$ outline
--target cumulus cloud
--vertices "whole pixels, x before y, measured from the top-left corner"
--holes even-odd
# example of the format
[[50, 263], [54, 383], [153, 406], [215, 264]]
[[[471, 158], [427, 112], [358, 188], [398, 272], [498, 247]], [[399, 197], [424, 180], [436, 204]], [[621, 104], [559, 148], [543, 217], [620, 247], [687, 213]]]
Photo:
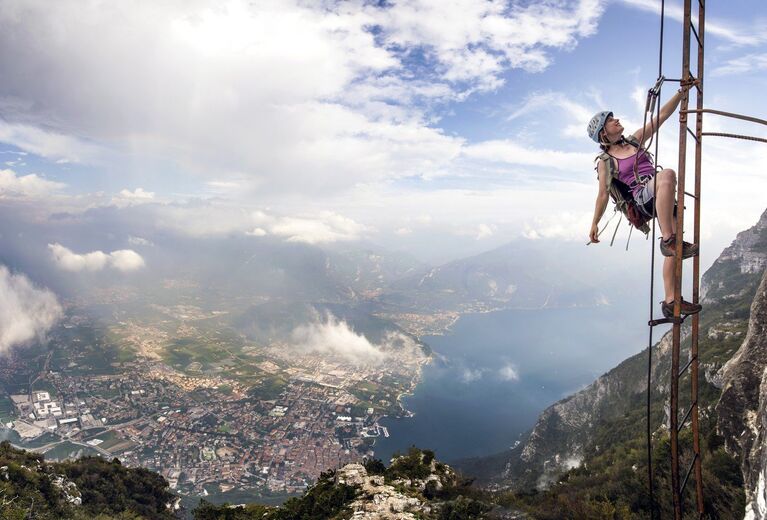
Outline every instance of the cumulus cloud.
[[282, 217], [269, 215], [261, 211], [253, 212], [253, 220], [258, 226], [248, 233], [255, 236], [261, 236], [269, 234], [284, 238], [288, 241], [312, 244], [354, 240], [359, 238], [365, 227], [351, 219], [330, 211], [321, 212], [314, 216]]
[[60, 318], [62, 314], [62, 309], [55, 295], [48, 289], [36, 287], [24, 274], [13, 274], [4, 266], [0, 265], [0, 354], [7, 352], [10, 347], [28, 342], [37, 339], [44, 339], [45, 334]]
[[483, 223], [478, 226], [477, 231], [476, 239], [479, 240], [492, 236], [494, 232], [491, 226], [487, 224]]
[[153, 202], [155, 199], [155, 192], [149, 192], [139, 187], [132, 191], [125, 189], [121, 190], [118, 195], [112, 198], [111, 204], [119, 207], [123, 207]]
[[70, 271], [99, 271], [108, 267], [124, 272], [128, 272], [136, 270], [145, 266], [145, 262], [139, 254], [132, 250], [118, 250], [107, 254], [99, 250], [83, 254], [78, 254], [58, 243], [48, 244], [48, 247], [52, 254], [54, 262], [62, 269]]
[[266, 0], [262, 2], [232, 1], [223, 4], [210, 1], [142, 3], [8, 0], [0, 13], [0, 99], [13, 101], [12, 109], [3, 110], [8, 122], [0, 131], [0, 139], [44, 156], [85, 163], [100, 152], [88, 143], [109, 143], [119, 148], [114, 154], [129, 154], [131, 168], [156, 164], [158, 157], [210, 180], [212, 190], [302, 190], [306, 193], [333, 192], [356, 184], [412, 176], [428, 176], [444, 170], [459, 153], [464, 140], [434, 127], [434, 104], [464, 99], [473, 92], [496, 89], [511, 68], [540, 71], [551, 63], [553, 50], [567, 50], [594, 32], [606, 0], [574, 0], [510, 4], [504, 0], [423, 0], [396, 2]]
[[62, 189], [65, 184], [44, 179], [34, 174], [19, 176], [14, 172], [6, 169], [7, 170], [0, 170], [0, 199], [7, 198], [37, 198], [52, 194]]

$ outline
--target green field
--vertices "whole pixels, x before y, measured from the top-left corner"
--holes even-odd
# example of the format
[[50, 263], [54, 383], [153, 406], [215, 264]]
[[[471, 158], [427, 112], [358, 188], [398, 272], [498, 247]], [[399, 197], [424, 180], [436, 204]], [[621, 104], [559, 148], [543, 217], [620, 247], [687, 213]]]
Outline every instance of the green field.
[[204, 369], [210, 368], [212, 364], [222, 361], [228, 357], [228, 353], [216, 345], [206, 344], [192, 338], [182, 338], [174, 340], [165, 347], [163, 354], [163, 360], [170, 365], [177, 367], [185, 367], [194, 362], [200, 363]]

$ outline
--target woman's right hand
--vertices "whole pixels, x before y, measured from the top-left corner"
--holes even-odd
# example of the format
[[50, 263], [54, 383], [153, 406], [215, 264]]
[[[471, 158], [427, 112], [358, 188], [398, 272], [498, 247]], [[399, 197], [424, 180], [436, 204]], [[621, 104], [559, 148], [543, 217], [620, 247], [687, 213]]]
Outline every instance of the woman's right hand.
[[595, 243], [599, 243], [598, 235], [599, 233], [598, 225], [597, 223], [593, 223], [589, 235], [591, 242]]

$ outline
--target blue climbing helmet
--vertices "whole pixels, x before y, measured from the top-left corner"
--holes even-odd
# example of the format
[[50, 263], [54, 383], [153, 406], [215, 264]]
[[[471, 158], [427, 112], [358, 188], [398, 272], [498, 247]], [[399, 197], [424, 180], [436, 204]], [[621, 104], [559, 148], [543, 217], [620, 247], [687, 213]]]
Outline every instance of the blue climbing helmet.
[[612, 116], [614, 112], [608, 111], [599, 112], [593, 116], [588, 125], [587, 131], [590, 138], [594, 141], [599, 144], [600, 140], [599, 135], [603, 128], [608, 117]]

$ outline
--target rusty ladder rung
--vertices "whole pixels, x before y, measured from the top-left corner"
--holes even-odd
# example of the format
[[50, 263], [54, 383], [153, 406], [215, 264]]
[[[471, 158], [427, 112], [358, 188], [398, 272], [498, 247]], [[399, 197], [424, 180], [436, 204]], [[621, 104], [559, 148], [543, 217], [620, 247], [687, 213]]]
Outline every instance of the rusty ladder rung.
[[677, 431], [680, 432], [684, 427], [686, 421], [688, 420], [693, 409], [697, 404], [697, 399], [696, 398], [691, 404], [687, 412], [682, 420], [677, 427]]
[[694, 455], [689, 468], [688, 469], [686, 473], [686, 475], [679, 489], [679, 494], [681, 495], [682, 494], [691, 475], [691, 473], [695, 465], [696, 461], [698, 457], [698, 453], [694, 453]]
[[683, 193], [688, 196], [692, 198], [697, 200], [699, 198], [694, 194], [690, 193], [686, 191]]
[[697, 360], [697, 356], [692, 356], [688, 361], [684, 367], [679, 370], [678, 377], [681, 377], [684, 373], [691, 365], [696, 358]]
[[684, 322], [685, 316], [682, 316], [678, 318], [671, 317], [673, 318], [665, 318], [653, 319], [648, 321], [648, 326], [653, 327], [664, 324], [674, 324], [678, 323], [681, 324]]

